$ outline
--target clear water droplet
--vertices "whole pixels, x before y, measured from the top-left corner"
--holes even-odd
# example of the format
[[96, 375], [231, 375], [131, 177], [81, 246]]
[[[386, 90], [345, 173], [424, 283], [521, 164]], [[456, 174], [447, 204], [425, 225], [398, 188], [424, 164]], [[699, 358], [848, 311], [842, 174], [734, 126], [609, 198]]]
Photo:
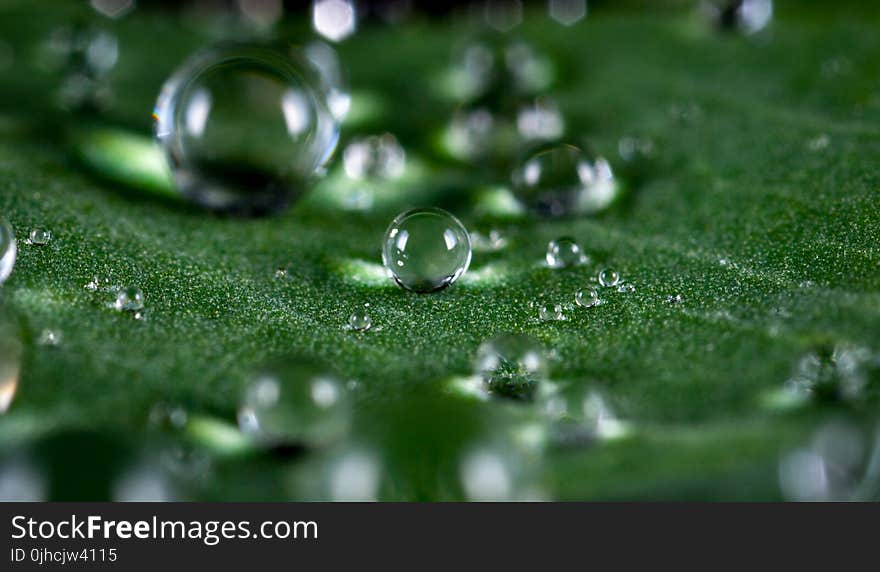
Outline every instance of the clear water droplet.
[[63, 338], [63, 333], [59, 330], [45, 329], [40, 334], [37, 341], [39, 345], [49, 347], [56, 347], [61, 345]]
[[598, 276], [598, 280], [601, 286], [606, 287], [613, 287], [618, 285], [621, 279], [620, 274], [616, 270], [609, 268], [605, 268], [599, 272]]
[[547, 251], [545, 256], [547, 264], [552, 268], [563, 268], [577, 266], [587, 263], [589, 259], [583, 251], [579, 243], [572, 238], [568, 237], [562, 237], [548, 243]]
[[600, 300], [597, 292], [593, 289], [579, 289], [575, 295], [575, 301], [578, 306], [585, 308], [590, 308], [599, 304]]
[[356, 138], [345, 148], [343, 155], [343, 163], [346, 174], [352, 179], [359, 180], [370, 178], [391, 180], [401, 177], [404, 173], [406, 162], [406, 153], [393, 134], [385, 133], [381, 135]]
[[251, 213], [263, 213], [281, 208], [303, 191], [308, 179], [330, 158], [338, 139], [338, 123], [328, 106], [319, 71], [301, 52], [290, 52], [259, 44], [226, 44], [199, 51], [186, 60], [163, 86], [154, 111], [156, 137], [163, 149], [178, 189], [191, 200], [208, 208]]
[[132, 286], [127, 286], [118, 291], [113, 307], [119, 311], [124, 311], [135, 312], [144, 309], [145, 297], [142, 291], [136, 287]]
[[517, 129], [522, 138], [527, 141], [553, 141], [558, 139], [565, 133], [565, 122], [561, 112], [555, 101], [546, 97], [537, 98], [532, 104], [521, 107], [517, 115]]
[[538, 316], [541, 321], [556, 321], [563, 320], [564, 317], [561, 305], [549, 302], [544, 302], [539, 304], [538, 309]]
[[369, 330], [372, 326], [372, 318], [366, 309], [357, 309], [349, 316], [349, 326], [352, 330], [359, 331], [364, 331]]
[[469, 234], [459, 220], [447, 211], [437, 208], [417, 208], [405, 212], [397, 216], [386, 230], [383, 242], [383, 263], [398, 285], [408, 290], [423, 293], [435, 291], [446, 287], [455, 282], [468, 268], [472, 254]]
[[475, 374], [482, 379], [487, 390], [492, 394], [517, 399], [531, 399], [535, 393], [540, 382], [547, 377], [548, 367], [544, 348], [532, 337], [522, 334], [505, 334], [489, 340], [483, 343], [478, 350], [475, 362]]
[[44, 246], [49, 244], [52, 238], [52, 231], [39, 227], [31, 229], [29, 233], [28, 243], [37, 246]]
[[288, 361], [271, 367], [256, 375], [246, 389], [238, 414], [239, 427], [246, 433], [269, 445], [282, 444], [301, 444], [309, 446], [321, 446], [336, 441], [347, 433], [351, 418], [350, 403], [344, 383], [324, 368], [315, 364]]
[[2, 285], [9, 277], [13, 269], [17, 253], [16, 243], [13, 231], [11, 226], [4, 218], [0, 217], [0, 285]]
[[618, 187], [609, 163], [601, 156], [590, 155], [575, 146], [563, 144], [550, 146], [539, 150], [527, 158], [513, 173], [514, 192], [529, 210], [543, 216], [563, 216], [596, 213], [608, 207], [617, 195]]

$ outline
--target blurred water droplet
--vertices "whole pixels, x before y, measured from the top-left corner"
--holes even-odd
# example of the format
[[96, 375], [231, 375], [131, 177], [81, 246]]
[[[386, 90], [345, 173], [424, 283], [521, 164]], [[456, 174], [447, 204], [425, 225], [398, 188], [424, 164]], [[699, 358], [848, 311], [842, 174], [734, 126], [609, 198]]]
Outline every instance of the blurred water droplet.
[[509, 32], [522, 23], [523, 15], [523, 5], [521, 0], [484, 0], [484, 17], [487, 25], [491, 28], [504, 33]]
[[13, 231], [11, 226], [4, 218], [0, 217], [0, 285], [2, 285], [9, 277], [13, 269], [17, 253], [17, 247]]
[[599, 304], [600, 300], [595, 289], [579, 289], [575, 295], [575, 301], [578, 306], [585, 308], [590, 308]]
[[17, 458], [0, 461], [0, 502], [42, 502], [47, 500], [47, 483], [44, 475], [35, 464], [25, 459]]
[[878, 367], [878, 359], [868, 348], [843, 343], [832, 346], [821, 346], [807, 353], [798, 360], [792, 375], [785, 383], [785, 388], [793, 394], [821, 401], [855, 401], [865, 398], [870, 378], [869, 371]]
[[587, 16], [588, 9], [587, 4], [587, 0], [549, 0], [549, 14], [552, 19], [566, 26], [572, 26]]
[[598, 280], [600, 285], [604, 287], [613, 287], [618, 285], [621, 279], [620, 274], [616, 270], [609, 268], [605, 268], [600, 271], [598, 275]]
[[779, 481], [784, 496], [790, 500], [799, 501], [880, 501], [880, 426], [871, 435], [850, 422], [832, 421], [819, 428], [814, 434], [809, 444], [791, 451], [782, 456], [779, 466]]
[[118, 61], [118, 42], [116, 36], [104, 30], [88, 26], [74, 25], [55, 28], [43, 46], [40, 60], [41, 66], [61, 73], [61, 81], [57, 94], [57, 100], [61, 107], [68, 110], [79, 109], [105, 109], [110, 105], [112, 97], [107, 81], [107, 77]]
[[482, 379], [485, 386], [491, 394], [518, 399], [531, 399], [541, 381], [546, 378], [548, 369], [547, 360], [543, 347], [532, 337], [522, 334], [507, 334], [496, 337], [485, 342], [478, 349], [475, 362], [475, 375]]
[[275, 365], [256, 375], [247, 388], [239, 409], [238, 419], [240, 430], [269, 445], [300, 444], [310, 446], [322, 446], [338, 440], [346, 434], [351, 420], [350, 403], [344, 384], [324, 368], [314, 364], [287, 361]]
[[570, 237], [562, 237], [548, 243], [547, 249], [545, 257], [548, 266], [552, 268], [564, 268], [582, 265], [588, 263], [589, 259], [583, 251], [579, 243]]
[[824, 150], [828, 148], [830, 144], [830, 137], [826, 134], [822, 134], [810, 139], [807, 143], [807, 147], [810, 151], [817, 152]]
[[0, 308], [0, 415], [8, 411], [16, 394], [19, 384], [22, 353], [22, 346], [16, 321], [7, 315], [5, 311]]
[[652, 157], [655, 151], [655, 146], [653, 140], [640, 137], [628, 136], [620, 139], [618, 145], [618, 151], [621, 158], [627, 162], [634, 162], [643, 159]]
[[145, 297], [142, 291], [136, 287], [132, 286], [127, 286], [119, 290], [113, 305], [116, 310], [120, 311], [135, 312], [144, 309]]
[[63, 333], [59, 330], [45, 329], [40, 334], [37, 343], [42, 346], [51, 347], [56, 347], [61, 345], [63, 338]]
[[452, 284], [468, 269], [472, 254], [469, 234], [459, 220], [449, 212], [438, 208], [417, 208], [402, 213], [393, 220], [385, 232], [382, 252], [383, 264], [398, 285], [413, 292], [426, 293], [442, 289]]
[[590, 156], [579, 148], [569, 145], [553, 145], [539, 150], [530, 156], [515, 170], [512, 177], [516, 196], [532, 211], [542, 216], [564, 216], [595, 213], [608, 207], [617, 195], [618, 187], [609, 163], [602, 156]]
[[373, 502], [378, 500], [381, 475], [381, 466], [376, 456], [364, 449], [352, 449], [332, 460], [329, 469], [329, 500], [340, 502]]
[[238, 7], [247, 22], [259, 30], [268, 30], [277, 24], [281, 19], [284, 12], [284, 8], [282, 0], [237, 0]]
[[357, 309], [349, 316], [349, 326], [352, 330], [359, 331], [364, 331], [369, 330], [372, 326], [372, 318], [366, 309]]
[[351, 0], [313, 0], [312, 19], [314, 28], [319, 34], [332, 41], [338, 42], [350, 36], [356, 31], [357, 17], [355, 6]]
[[178, 405], [171, 405], [162, 401], [153, 405], [149, 413], [148, 421], [151, 427], [155, 429], [178, 430], [183, 428], [187, 423], [189, 419], [189, 415], [186, 409]]
[[474, 251], [485, 252], [497, 252], [504, 249], [508, 245], [508, 240], [500, 230], [495, 229], [491, 229], [488, 233], [484, 234], [478, 231], [471, 231], [470, 235], [472, 247]]
[[534, 96], [546, 90], [554, 80], [555, 70], [552, 60], [522, 40], [510, 43], [482, 42], [471, 43], [455, 54], [449, 73], [450, 90], [455, 98], [464, 102], [472, 102], [479, 100], [484, 104], [491, 104], [493, 112], [499, 110], [498, 102], [509, 100], [511, 96], [520, 97]]
[[676, 295], [670, 295], [666, 297], [666, 302], [669, 304], [679, 304], [683, 301], [683, 297], [679, 294], [674, 294]]
[[89, 0], [91, 7], [103, 16], [113, 19], [118, 19], [122, 18], [131, 12], [135, 7], [135, 0]]
[[49, 244], [52, 238], [52, 234], [51, 231], [40, 227], [37, 227], [30, 230], [28, 240], [28, 244], [39, 246], [44, 246]]
[[343, 155], [343, 163], [346, 174], [352, 179], [359, 180], [370, 178], [391, 180], [401, 177], [405, 171], [406, 161], [406, 153], [393, 134], [385, 133], [381, 135], [356, 138], [345, 148]]
[[748, 35], [754, 34], [763, 30], [770, 24], [773, 16], [773, 0], [703, 0], [701, 7], [704, 14], [720, 28]]
[[517, 115], [517, 129], [522, 138], [528, 141], [552, 141], [558, 139], [565, 133], [565, 122], [559, 107], [552, 99], [545, 97], [537, 98], [532, 104], [521, 107]]

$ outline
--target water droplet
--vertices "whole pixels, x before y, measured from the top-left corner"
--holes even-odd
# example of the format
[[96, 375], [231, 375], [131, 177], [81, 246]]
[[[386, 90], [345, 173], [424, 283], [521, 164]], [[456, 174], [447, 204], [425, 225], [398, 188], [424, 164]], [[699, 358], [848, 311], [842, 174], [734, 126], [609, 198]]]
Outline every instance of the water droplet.
[[598, 276], [598, 280], [601, 286], [606, 287], [613, 287], [618, 285], [621, 279], [620, 274], [616, 270], [609, 268], [605, 268], [599, 272]]
[[552, 19], [566, 26], [571, 26], [586, 17], [587, 13], [587, 0], [550, 0], [548, 8], [549, 14]]
[[0, 308], [0, 415], [6, 412], [10, 407], [18, 389], [22, 352], [22, 346], [16, 321]]
[[136, 287], [128, 286], [119, 290], [113, 306], [117, 311], [124, 311], [135, 312], [143, 309], [145, 300], [143, 292]]
[[2, 285], [10, 275], [14, 266], [17, 250], [14, 234], [11, 225], [4, 219], [0, 216], [0, 285]]
[[618, 151], [621, 158], [627, 162], [632, 162], [653, 156], [655, 149], [654, 143], [651, 139], [639, 137], [628, 136], [620, 139], [618, 145]]
[[447, 147], [449, 152], [455, 157], [461, 160], [475, 161], [489, 156], [497, 143], [498, 133], [498, 122], [492, 112], [483, 106], [474, 108], [462, 108], [455, 111], [447, 131], [448, 142]]
[[773, 13], [773, 0], [703, 0], [701, 7], [705, 15], [720, 28], [749, 35], [759, 32], [768, 26], [772, 19]]
[[666, 302], [669, 304], [679, 304], [683, 301], [683, 297], [679, 294], [675, 294], [677, 295], [670, 295], [666, 297]]
[[178, 430], [187, 425], [189, 419], [189, 415], [186, 409], [178, 405], [173, 405], [163, 402], [158, 402], [150, 410], [148, 420], [151, 427], [158, 429], [165, 429]]
[[820, 501], [876, 501], [880, 476], [880, 426], [875, 430], [873, 436], [852, 423], [837, 420], [825, 424], [816, 431], [808, 445], [790, 451], [781, 458], [779, 466], [779, 480], [783, 495], [789, 500], [813, 502]]
[[879, 365], [877, 357], [867, 348], [842, 343], [832, 346], [820, 346], [802, 356], [798, 361], [792, 375], [785, 383], [786, 389], [796, 395], [823, 401], [854, 401], [864, 398], [871, 377], [870, 373]]
[[585, 308], [593, 307], [599, 304], [600, 300], [595, 289], [579, 289], [575, 295], [575, 301], [578, 306]]
[[493, 394], [518, 399], [532, 399], [540, 381], [546, 378], [548, 367], [543, 347], [532, 337], [522, 334], [508, 334], [494, 338], [483, 343], [478, 350], [475, 362], [475, 374], [482, 379], [488, 391]]
[[307, 181], [330, 158], [338, 139], [338, 123], [329, 109], [319, 72], [301, 52], [285, 52], [257, 44], [226, 44], [196, 52], [167, 80], [161, 91], [154, 113], [156, 137], [163, 149], [177, 186], [182, 193], [195, 202], [209, 208], [254, 213], [268, 212], [282, 207], [302, 192]]
[[354, 139], [345, 149], [343, 155], [344, 168], [347, 175], [353, 179], [360, 180], [368, 178], [385, 179], [396, 179], [403, 175], [406, 163], [406, 155], [404, 149], [398, 142], [395, 136], [389, 133], [385, 134]]
[[52, 347], [60, 346], [63, 339], [63, 335], [61, 331], [49, 329], [46, 329], [41, 332], [37, 341], [39, 345], [43, 346]]
[[609, 206], [616, 196], [618, 187], [609, 164], [603, 157], [589, 155], [577, 147], [563, 144], [546, 147], [533, 154], [513, 172], [514, 193], [531, 211], [544, 216], [561, 216], [596, 213]]
[[73, 25], [55, 28], [42, 48], [40, 56], [42, 66], [52, 71], [61, 72], [61, 81], [56, 96], [57, 103], [65, 110], [104, 110], [112, 103], [112, 93], [107, 82], [107, 77], [117, 63], [119, 50], [116, 36], [109, 32], [92, 26]]
[[546, 255], [546, 263], [552, 268], [563, 268], [576, 266], [584, 264], [590, 261], [577, 241], [569, 237], [562, 237], [548, 243]]
[[504, 249], [508, 245], [508, 240], [500, 230], [492, 229], [488, 233], [484, 234], [478, 231], [471, 231], [470, 237], [473, 250], [481, 252], [497, 252]]
[[457, 54], [450, 71], [451, 92], [461, 101], [472, 101], [479, 99], [490, 102], [508, 99], [511, 94], [518, 96], [533, 96], [545, 90], [553, 81], [555, 73], [554, 66], [550, 59], [537, 51], [528, 43], [520, 41], [509, 44], [504, 44], [476, 42], [468, 45]]
[[538, 316], [541, 321], [556, 321], [563, 320], [564, 317], [561, 305], [548, 302], [539, 303], [538, 312]]
[[28, 244], [39, 246], [44, 246], [49, 244], [52, 238], [52, 232], [43, 228], [38, 227], [32, 229], [29, 233]]
[[336, 119], [341, 121], [347, 116], [351, 106], [351, 97], [343, 67], [335, 50], [327, 43], [320, 41], [313, 41], [306, 46], [305, 55], [315, 66], [319, 71], [324, 81], [325, 90], [329, 109]]
[[344, 384], [324, 368], [315, 364], [288, 361], [278, 364], [255, 376], [246, 389], [238, 414], [239, 427], [246, 433], [269, 445], [282, 444], [301, 444], [309, 446], [321, 446], [336, 441], [347, 433], [350, 421], [350, 403]]
[[312, 11], [312, 18], [315, 31], [331, 41], [338, 42], [350, 36], [356, 31], [357, 19], [355, 4], [350, 0], [314, 0]]
[[530, 104], [521, 108], [517, 115], [517, 129], [520, 135], [527, 141], [552, 141], [561, 137], [565, 130], [565, 122], [559, 107], [552, 99], [545, 97], [540, 97]]
[[830, 144], [830, 137], [826, 134], [822, 134], [810, 139], [807, 143], [807, 148], [811, 151], [818, 152], [823, 150], [827, 148]]
[[383, 263], [399, 286], [415, 292], [425, 293], [445, 288], [457, 280], [468, 268], [472, 254], [469, 234], [459, 220], [450, 213], [438, 208], [420, 208], [407, 211], [397, 216], [387, 228], [383, 242]]
[[630, 293], [635, 291], [636, 289], [633, 284], [624, 283], [620, 283], [617, 287], [617, 291], [620, 293]]
[[372, 320], [370, 315], [366, 309], [357, 309], [349, 316], [349, 326], [352, 330], [359, 331], [365, 331], [370, 329], [372, 325]]

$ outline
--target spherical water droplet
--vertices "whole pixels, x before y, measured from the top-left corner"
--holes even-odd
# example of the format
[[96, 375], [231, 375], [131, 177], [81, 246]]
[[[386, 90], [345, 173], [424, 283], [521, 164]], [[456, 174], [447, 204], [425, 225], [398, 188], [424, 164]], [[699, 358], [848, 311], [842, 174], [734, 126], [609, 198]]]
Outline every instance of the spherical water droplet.
[[575, 295], [575, 301], [578, 306], [585, 308], [589, 308], [597, 305], [601, 302], [595, 289], [579, 289]]
[[538, 313], [539, 319], [543, 321], [556, 321], [561, 320], [564, 318], [561, 305], [552, 303], [539, 303]]
[[455, 282], [468, 268], [472, 254], [469, 234], [459, 220], [448, 212], [438, 208], [420, 208], [407, 211], [397, 216], [387, 228], [383, 242], [383, 263], [397, 284], [411, 291], [423, 293], [441, 289]]
[[530, 399], [534, 394], [540, 381], [546, 378], [548, 367], [543, 347], [532, 337], [522, 334], [509, 334], [494, 338], [483, 343], [478, 350], [475, 362], [475, 374], [482, 379], [488, 391], [493, 394], [518, 399]]
[[13, 231], [11, 225], [4, 219], [0, 216], [0, 286], [4, 283], [11, 273], [15, 262], [17, 251], [16, 243]]
[[29, 236], [28, 240], [29, 244], [37, 246], [45, 246], [51, 241], [52, 237], [51, 231], [43, 228], [38, 227], [33, 229], [29, 232]]
[[122, 288], [118, 293], [114, 305], [115, 310], [135, 312], [143, 309], [145, 300], [143, 292], [137, 288], [132, 286]]
[[329, 110], [319, 73], [306, 57], [257, 44], [228, 44], [202, 50], [190, 57], [166, 82], [157, 102], [154, 114], [156, 132], [179, 190], [195, 202], [212, 209], [262, 213], [282, 207], [302, 190], [307, 181], [326, 161], [335, 149], [338, 137], [338, 123]]
[[247, 388], [239, 410], [238, 419], [241, 430], [268, 444], [301, 444], [311, 446], [325, 445], [337, 440], [346, 434], [350, 421], [350, 403], [344, 384], [331, 373], [319, 366], [307, 363], [286, 362], [276, 365], [257, 375]]
[[369, 330], [372, 326], [372, 319], [365, 309], [358, 309], [349, 316], [349, 325], [352, 330], [361, 331]]
[[596, 213], [606, 208], [617, 195], [618, 187], [609, 164], [602, 156], [590, 156], [579, 148], [569, 145], [555, 145], [537, 151], [515, 170], [513, 176], [515, 194], [531, 211], [544, 216], [561, 216]]
[[547, 244], [546, 261], [551, 268], [563, 268], [581, 265], [588, 262], [588, 258], [583, 251], [580, 245], [574, 239], [567, 237], [562, 237]]
[[397, 179], [405, 172], [406, 156], [404, 149], [398, 142], [395, 136], [389, 133], [380, 135], [354, 139], [345, 149], [343, 155], [344, 166], [346, 173], [350, 178], [358, 180], [367, 178], [386, 179]]
[[619, 273], [615, 270], [610, 268], [605, 268], [599, 272], [598, 277], [599, 282], [601, 286], [606, 287], [613, 287], [619, 284], [621, 278]]

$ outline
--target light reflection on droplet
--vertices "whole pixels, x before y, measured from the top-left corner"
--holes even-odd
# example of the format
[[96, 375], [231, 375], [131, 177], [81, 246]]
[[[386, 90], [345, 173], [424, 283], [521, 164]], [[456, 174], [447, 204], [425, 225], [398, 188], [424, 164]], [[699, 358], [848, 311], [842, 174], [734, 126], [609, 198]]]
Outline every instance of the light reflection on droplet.
[[343, 40], [354, 33], [356, 29], [356, 10], [353, 2], [349, 0], [314, 0], [312, 12], [313, 26], [318, 33], [330, 40], [336, 42]]

